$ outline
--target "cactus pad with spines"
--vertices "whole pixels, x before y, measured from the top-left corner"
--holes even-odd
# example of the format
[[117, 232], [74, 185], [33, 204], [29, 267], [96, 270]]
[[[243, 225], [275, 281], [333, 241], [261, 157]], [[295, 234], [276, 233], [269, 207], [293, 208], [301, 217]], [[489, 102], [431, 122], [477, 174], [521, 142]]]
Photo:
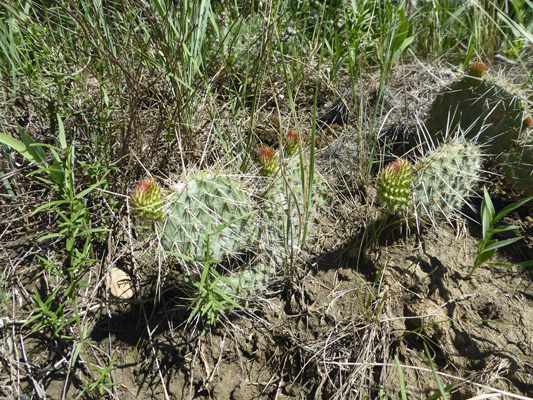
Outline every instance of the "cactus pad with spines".
[[433, 223], [440, 220], [448, 220], [459, 210], [479, 181], [482, 158], [480, 148], [473, 143], [454, 140], [443, 144], [429, 153], [415, 165], [416, 175], [413, 182], [413, 207], [414, 216], [420, 221]]
[[442, 143], [450, 137], [461, 131], [466, 139], [474, 141], [483, 147], [484, 151], [489, 154], [498, 155], [506, 151], [515, 141], [519, 140], [522, 133], [522, 122], [525, 116], [523, 111], [524, 105], [521, 97], [516, 90], [488, 76], [477, 64], [473, 64], [463, 77], [451, 83], [448, 89], [438, 94], [430, 110], [426, 126], [433, 143]]
[[158, 224], [161, 236], [161, 243], [166, 250], [197, 259], [203, 259], [206, 255], [208, 235], [213, 234], [209, 239], [209, 247], [210, 257], [221, 260], [226, 255], [235, 254], [252, 245], [256, 239], [256, 223], [253, 216], [254, 209], [248, 196], [236, 180], [229, 176], [204, 173], [200, 173], [188, 180], [182, 188], [173, 193], [168, 202], [168, 208], [164, 217]]

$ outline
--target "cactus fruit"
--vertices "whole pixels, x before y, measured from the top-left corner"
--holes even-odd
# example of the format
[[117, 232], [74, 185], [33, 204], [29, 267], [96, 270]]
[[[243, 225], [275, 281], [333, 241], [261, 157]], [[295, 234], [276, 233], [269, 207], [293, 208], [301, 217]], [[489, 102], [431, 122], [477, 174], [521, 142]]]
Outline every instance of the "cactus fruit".
[[387, 207], [391, 212], [400, 212], [408, 208], [412, 202], [412, 186], [414, 175], [413, 165], [410, 161], [403, 159], [398, 159], [385, 167], [378, 176], [377, 183], [377, 191], [379, 198]]
[[447, 139], [447, 135], [454, 134], [458, 131], [464, 132], [464, 137], [481, 145], [487, 153], [498, 155], [506, 151], [521, 136], [524, 117], [523, 103], [520, 97], [511, 89], [484, 74], [485, 67], [479, 63], [473, 63], [462, 78], [450, 84], [449, 89], [438, 94], [430, 110], [426, 126], [433, 143], [441, 143]]
[[414, 215], [419, 220], [432, 222], [440, 220], [449, 220], [452, 215], [457, 212], [480, 180], [480, 176], [482, 157], [479, 147], [469, 142], [461, 142], [454, 140], [438, 147], [415, 165], [416, 175], [413, 186], [414, 190]]
[[205, 258], [207, 249], [210, 253], [209, 256], [221, 260], [226, 254], [236, 254], [252, 244], [256, 239], [256, 223], [253, 218], [254, 208], [249, 198], [236, 180], [229, 176], [204, 173], [199, 173], [193, 178], [188, 180], [182, 188], [171, 195], [164, 218], [157, 223], [157, 228], [161, 234], [161, 244], [166, 250], [197, 259]]
[[134, 213], [138, 215], [143, 219], [155, 221], [160, 219], [163, 215], [163, 200], [161, 187], [154, 178], [143, 178], [134, 188], [131, 195], [131, 203]]

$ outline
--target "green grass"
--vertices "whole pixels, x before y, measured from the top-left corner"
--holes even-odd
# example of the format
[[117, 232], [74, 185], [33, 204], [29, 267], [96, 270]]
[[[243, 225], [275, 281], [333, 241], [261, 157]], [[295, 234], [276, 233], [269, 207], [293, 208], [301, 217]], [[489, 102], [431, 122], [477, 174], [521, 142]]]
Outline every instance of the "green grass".
[[[302, 130], [300, 94], [310, 78], [316, 78], [311, 88], [309, 152], [300, 152], [304, 199], [301, 227], [305, 244], [314, 189], [317, 105], [324, 92], [333, 93], [337, 79], [346, 73], [353, 87], [360, 87], [364, 74], [378, 67], [381, 72], [375, 107], [371, 110], [370, 133], [361, 161], [362, 181], [371, 182], [380, 158], [377, 143], [383, 112], [383, 93], [393, 67], [417, 58], [449, 62], [463, 70], [471, 60], [491, 60], [497, 53], [521, 63], [532, 41], [533, 5], [529, 0], [513, 0], [508, 3], [484, 1], [473, 7], [461, 0], [428, 1], [415, 8], [406, 1], [360, 1], [298, 2], [286, 0], [247, 3], [214, 1], [130, 1], [14, 0], [0, 3], [0, 136], [2, 159], [0, 166], [2, 188], [28, 232], [37, 224], [46, 224], [46, 231], [37, 240], [47, 248], [47, 254], [38, 254], [44, 285], [35, 284], [26, 328], [33, 332], [43, 330], [61, 346], [73, 347], [71, 364], [99, 377], [89, 379], [85, 391], [106, 392], [114, 365], [88, 365], [87, 311], [78, 309], [84, 292], [95, 283], [90, 274], [104, 265], [108, 245], [129, 217], [125, 201], [132, 186], [147, 173], [163, 178], [195, 169], [220, 168], [241, 175], [255, 173], [255, 153], [260, 143], [256, 128], [266, 107], [273, 108], [279, 121], [279, 143], [289, 129]], [[228, 312], [237, 306], [211, 283], [219, 277], [208, 256], [200, 281], [190, 284], [199, 292], [196, 304], [190, 307], [190, 321], [198, 316], [207, 316], [207, 324], [216, 324], [219, 312]], [[28, 209], [20, 200], [22, 185], [39, 188]], [[364, 111], [354, 95], [354, 106], [362, 126]], [[322, 72], [327, 88], [319, 87], [317, 78]], [[84, 362], [75, 363], [80, 354]]]

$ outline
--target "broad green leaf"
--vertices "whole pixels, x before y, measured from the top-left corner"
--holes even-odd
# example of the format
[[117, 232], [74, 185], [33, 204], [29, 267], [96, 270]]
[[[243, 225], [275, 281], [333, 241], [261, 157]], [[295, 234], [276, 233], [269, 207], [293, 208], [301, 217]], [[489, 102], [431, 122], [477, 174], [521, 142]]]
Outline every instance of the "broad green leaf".
[[495, 250], [490, 250], [482, 253], [477, 256], [476, 256], [474, 264], [475, 266], [476, 267], [482, 264], [488, 260], [490, 260], [493, 256], [495, 252]]
[[38, 163], [45, 163], [47, 160], [46, 154], [45, 154], [43, 149], [40, 147], [41, 145], [33, 140], [22, 127], [19, 127], [19, 133], [25, 146], [29, 149], [27, 150], [36, 161]]
[[64, 187], [65, 174], [62, 162], [58, 161], [55, 157], [54, 160], [50, 169], [49, 168], [49, 173], [51, 180], [62, 188], [63, 187]]
[[38, 163], [38, 161], [33, 155], [25, 144], [10, 136], [2, 133], [0, 133], [0, 142], [10, 147], [16, 151], [29, 161], [34, 163]]

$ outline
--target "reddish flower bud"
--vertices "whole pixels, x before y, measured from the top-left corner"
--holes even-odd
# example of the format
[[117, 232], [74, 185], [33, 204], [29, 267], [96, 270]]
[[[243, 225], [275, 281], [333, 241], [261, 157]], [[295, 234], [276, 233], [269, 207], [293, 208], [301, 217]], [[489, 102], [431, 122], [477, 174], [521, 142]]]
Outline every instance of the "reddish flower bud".
[[271, 146], [262, 145], [258, 153], [259, 163], [262, 171], [264, 175], [269, 175], [273, 174], [277, 167], [277, 162], [275, 150]]
[[472, 77], [481, 78], [487, 70], [487, 66], [485, 63], [481, 62], [474, 62], [469, 65], [468, 70], [468, 75]]
[[290, 157], [291, 156], [295, 154], [298, 150], [299, 144], [299, 140], [298, 133], [294, 130], [289, 130], [287, 134], [285, 146], [286, 155]]
[[162, 194], [161, 187], [154, 178], [143, 178], [134, 188], [131, 195], [131, 203], [134, 213], [140, 216], [144, 219], [148, 219], [154, 221], [159, 219], [163, 216], [162, 199]]

